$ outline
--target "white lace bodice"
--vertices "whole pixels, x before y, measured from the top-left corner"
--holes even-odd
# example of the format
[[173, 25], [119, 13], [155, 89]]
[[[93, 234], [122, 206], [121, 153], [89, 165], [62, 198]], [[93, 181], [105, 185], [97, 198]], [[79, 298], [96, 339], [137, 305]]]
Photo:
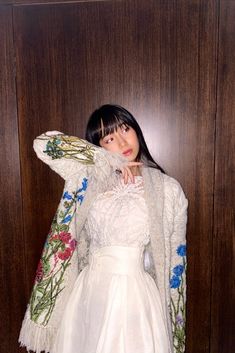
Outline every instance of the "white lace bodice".
[[125, 185], [122, 178], [119, 179], [117, 185], [110, 190], [100, 194], [97, 197], [90, 208], [85, 226], [91, 240], [90, 247], [90, 252], [100, 247], [113, 245], [126, 246], [132, 246], [136, 247], [146, 245], [149, 241], [149, 228], [147, 206], [144, 197], [144, 190], [141, 176], [137, 176], [134, 183], [129, 182]]

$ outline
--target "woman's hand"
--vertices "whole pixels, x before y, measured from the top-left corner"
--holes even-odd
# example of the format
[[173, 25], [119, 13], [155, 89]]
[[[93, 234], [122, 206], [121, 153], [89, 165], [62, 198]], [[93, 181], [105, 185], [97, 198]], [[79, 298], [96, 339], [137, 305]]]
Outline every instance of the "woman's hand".
[[137, 167], [143, 165], [143, 163], [141, 162], [128, 162], [128, 164], [124, 167], [120, 169], [120, 170], [122, 174], [123, 180], [124, 178], [124, 183], [127, 184], [128, 180], [129, 177], [132, 183], [133, 182], [134, 184], [135, 180], [134, 178], [136, 174], [136, 172], [134, 175], [134, 171], [135, 171], [139, 168]]

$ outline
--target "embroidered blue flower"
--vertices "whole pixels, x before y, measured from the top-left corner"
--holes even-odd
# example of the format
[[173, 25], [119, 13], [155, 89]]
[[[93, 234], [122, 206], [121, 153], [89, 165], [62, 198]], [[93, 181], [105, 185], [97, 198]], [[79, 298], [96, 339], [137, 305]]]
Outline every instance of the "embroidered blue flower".
[[183, 244], [179, 245], [177, 249], [177, 253], [178, 255], [184, 257], [182, 256], [186, 256], [186, 245], [181, 245]]
[[173, 288], [179, 288], [181, 281], [179, 277], [175, 275], [173, 275], [170, 281], [170, 287]]
[[72, 215], [69, 215], [63, 219], [62, 222], [62, 223], [66, 223], [70, 221], [72, 217], [70, 216]]
[[86, 190], [87, 188], [88, 183], [88, 179], [87, 178], [83, 178], [82, 185], [82, 187], [76, 191], [78, 192], [76, 193], [79, 193]]
[[44, 151], [42, 151], [48, 155], [49, 156], [53, 158], [51, 159], [57, 159], [62, 157], [63, 156], [63, 152], [58, 146], [58, 142], [54, 143], [54, 139], [53, 142], [49, 141], [47, 142], [46, 146], [46, 150]]
[[77, 197], [77, 201], [81, 202], [79, 203], [81, 204], [84, 198], [84, 195], [78, 195]]
[[174, 267], [173, 270], [174, 274], [177, 276], [181, 276], [184, 271], [184, 266], [182, 265], [178, 265]]
[[181, 244], [176, 248], [176, 252], [180, 259], [178, 259], [180, 263], [173, 267], [172, 272], [172, 276], [170, 279], [170, 287], [172, 291], [177, 297], [171, 296], [170, 313], [173, 325], [173, 341], [175, 350], [178, 353], [183, 353], [185, 345], [185, 305], [184, 296], [185, 282], [184, 275], [186, 271], [187, 267], [186, 258], [186, 244]]
[[72, 198], [72, 196], [67, 192], [69, 191], [66, 191], [63, 196], [63, 199], [71, 200]]
[[82, 182], [83, 190], [85, 191], [87, 188], [88, 183], [88, 179], [86, 178], [84, 178]]
[[55, 139], [53, 140], [56, 145], [59, 145], [61, 143], [61, 139], [57, 138], [53, 138]]

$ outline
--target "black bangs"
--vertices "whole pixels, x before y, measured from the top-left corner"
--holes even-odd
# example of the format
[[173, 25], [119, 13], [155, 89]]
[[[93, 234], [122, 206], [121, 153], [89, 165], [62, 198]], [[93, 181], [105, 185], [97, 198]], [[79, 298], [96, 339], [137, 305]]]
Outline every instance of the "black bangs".
[[97, 132], [98, 136], [99, 134], [99, 139], [103, 138], [108, 135], [114, 132], [115, 131], [117, 131], [118, 127], [121, 127], [122, 125], [126, 125], [123, 120], [115, 115], [112, 115], [107, 118], [103, 118], [101, 117], [99, 124], [100, 126], [98, 131]]
[[91, 139], [95, 144], [99, 144], [100, 139], [101, 139], [117, 130], [117, 129], [123, 125], [126, 125], [123, 119], [116, 117], [118, 116], [111, 115], [113, 116], [105, 117], [101, 117], [95, 121], [93, 122]]
[[99, 145], [100, 138], [101, 139], [117, 130], [117, 129], [123, 125], [126, 126], [130, 126], [132, 125], [127, 117], [121, 112], [116, 109], [111, 111], [111, 106], [106, 105], [100, 108], [102, 109], [97, 110], [91, 115], [87, 125], [86, 136], [86, 140], [91, 142], [96, 145]]

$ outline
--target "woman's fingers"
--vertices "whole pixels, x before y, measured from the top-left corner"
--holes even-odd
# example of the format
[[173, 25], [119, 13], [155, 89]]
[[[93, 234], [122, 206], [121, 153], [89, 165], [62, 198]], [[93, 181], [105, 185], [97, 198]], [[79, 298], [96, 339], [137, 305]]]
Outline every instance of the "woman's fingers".
[[127, 173], [127, 183], [128, 181], [128, 176], [133, 183], [134, 181], [134, 176], [130, 169], [131, 168], [128, 168], [126, 169]]
[[123, 178], [124, 180], [125, 185], [128, 181], [128, 179], [129, 177], [131, 181], [134, 182], [134, 176], [129, 167], [125, 166], [127, 167], [124, 167], [121, 169]]
[[141, 162], [128, 162], [128, 164], [122, 168], [121, 169], [122, 176], [124, 180], [124, 183], [127, 184], [128, 180], [129, 177], [130, 179], [134, 184], [135, 180], [134, 175], [131, 168], [137, 166], [143, 165], [143, 163]]
[[143, 165], [143, 162], [128, 162], [128, 164], [127, 165], [131, 167], [132, 166], [138, 166]]
[[127, 170], [128, 169], [124, 168], [122, 170], [122, 176], [124, 180], [125, 185], [126, 184], [128, 180], [128, 175]]
[[124, 174], [124, 183], [127, 184], [128, 180], [128, 171], [129, 170], [125, 169]]

